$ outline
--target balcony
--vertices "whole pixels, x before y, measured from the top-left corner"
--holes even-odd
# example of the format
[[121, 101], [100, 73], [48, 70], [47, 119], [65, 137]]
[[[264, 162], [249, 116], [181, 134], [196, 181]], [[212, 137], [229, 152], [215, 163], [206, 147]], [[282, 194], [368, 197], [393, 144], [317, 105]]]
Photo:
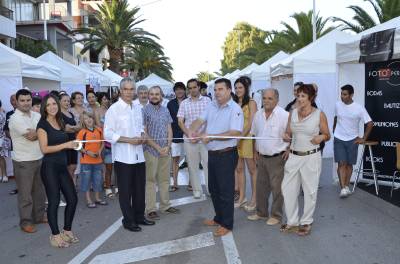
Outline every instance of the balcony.
[[5, 7], [1, 6], [0, 7], [0, 16], [2, 16], [7, 18], [11, 20], [13, 20], [13, 11]]
[[6, 8], [2, 6], [0, 6], [0, 38], [6, 37], [7, 38], [15, 38], [16, 36], [16, 25], [14, 20], [13, 19], [13, 11]]

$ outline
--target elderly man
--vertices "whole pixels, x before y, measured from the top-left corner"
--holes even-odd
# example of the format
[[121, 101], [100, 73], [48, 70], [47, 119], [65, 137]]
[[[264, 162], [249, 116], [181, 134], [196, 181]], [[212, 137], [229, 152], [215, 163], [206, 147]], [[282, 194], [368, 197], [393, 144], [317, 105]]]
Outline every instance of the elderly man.
[[[200, 94], [200, 88], [198, 80], [194, 79], [191, 79], [186, 83], [189, 91], [189, 97], [181, 103], [177, 116], [179, 125], [184, 133], [184, 137], [189, 137], [189, 129], [193, 121], [199, 118], [211, 101], [209, 98]], [[193, 187], [193, 192], [194, 198], [199, 199], [203, 193], [199, 171], [199, 163], [201, 159], [203, 165], [206, 187], [208, 191], [208, 152], [205, 144], [200, 141], [196, 141], [190, 142], [189, 140], [185, 140], [184, 147], [188, 164], [190, 181]], [[200, 132], [204, 132], [204, 125], [200, 130]]]
[[123, 217], [122, 223], [124, 228], [130, 231], [135, 232], [142, 231], [140, 225], [154, 225], [155, 222], [148, 220], [144, 217], [145, 205], [145, 187], [146, 183], [145, 170], [145, 162], [142, 145], [145, 141], [141, 110], [139, 106], [133, 105], [132, 101], [135, 93], [135, 83], [133, 79], [127, 78], [122, 78], [120, 85], [120, 99], [110, 107], [106, 113], [104, 127], [104, 137], [112, 143], [113, 160], [119, 188], [119, 201]]
[[[236, 137], [241, 135], [244, 121], [243, 112], [240, 106], [234, 102], [231, 96], [232, 89], [230, 79], [222, 78], [215, 81], [214, 91], [216, 100], [209, 104], [206, 109], [197, 120], [192, 123], [189, 132], [189, 138], [201, 136], [203, 142], [207, 144], [208, 154], [208, 172], [209, 180], [208, 184], [215, 212], [215, 217], [211, 220], [205, 220], [204, 224], [208, 226], [218, 226], [214, 233], [215, 236], [223, 236], [229, 233], [233, 229], [234, 203], [234, 174], [238, 159], [237, 147], [237, 139], [228, 137]], [[199, 135], [198, 131], [205, 122], [206, 124], [206, 132]]]
[[[256, 214], [248, 216], [248, 220], [267, 220], [267, 225], [275, 225], [281, 222], [282, 217], [283, 197], [281, 191], [281, 184], [283, 179], [285, 162], [288, 153], [285, 152], [288, 146], [283, 140], [283, 136], [285, 132], [288, 120], [289, 113], [278, 105], [279, 99], [279, 92], [275, 89], [265, 89], [262, 96], [264, 108], [257, 111], [255, 115], [250, 134], [258, 137], [262, 137], [267, 139], [256, 139], [257, 163], [256, 201], [257, 199]], [[271, 213], [269, 213], [268, 206], [269, 197], [272, 192], [273, 199]]]
[[148, 218], [158, 220], [160, 216], [157, 214], [156, 201], [156, 186], [157, 184], [160, 196], [160, 211], [174, 214], [179, 213], [179, 210], [171, 206], [169, 198], [169, 177], [171, 161], [170, 151], [172, 140], [172, 129], [171, 127], [172, 119], [168, 109], [161, 105], [162, 95], [161, 89], [159, 86], [155, 86], [149, 89], [149, 95], [150, 103], [143, 108], [143, 117], [144, 129], [148, 137], [144, 155], [146, 160], [146, 210]]
[[47, 219], [45, 216], [45, 192], [40, 173], [41, 164], [43, 155], [40, 149], [36, 131], [36, 127], [40, 119], [40, 114], [36, 113], [31, 110], [32, 104], [32, 95], [30, 91], [25, 89], [21, 89], [16, 93], [17, 107], [15, 111], [11, 116], [9, 122], [9, 129], [11, 138], [13, 142], [13, 150], [12, 154], [14, 173], [18, 190], [18, 206], [20, 218], [20, 226], [21, 230], [27, 233], [33, 233], [37, 231], [34, 224], [43, 223], [47, 223]]
[[141, 110], [145, 105], [147, 105], [149, 101], [148, 100], [148, 87], [144, 85], [139, 85], [137, 91], [138, 98], [133, 101], [133, 104], [136, 105], [140, 106]]

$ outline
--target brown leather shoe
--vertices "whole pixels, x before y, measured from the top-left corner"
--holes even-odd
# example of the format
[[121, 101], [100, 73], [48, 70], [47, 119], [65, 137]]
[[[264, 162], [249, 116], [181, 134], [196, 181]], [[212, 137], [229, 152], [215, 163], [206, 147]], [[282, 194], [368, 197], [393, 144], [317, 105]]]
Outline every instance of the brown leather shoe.
[[228, 229], [227, 229], [224, 227], [221, 226], [219, 227], [213, 232], [214, 236], [218, 236], [217, 237], [226, 235], [227, 234], [232, 231]]
[[21, 226], [21, 230], [27, 233], [35, 233], [37, 231], [34, 225], [23, 225], [25, 226]]
[[211, 219], [207, 219], [203, 221], [203, 224], [207, 226], [219, 226], [219, 224], [213, 220]]

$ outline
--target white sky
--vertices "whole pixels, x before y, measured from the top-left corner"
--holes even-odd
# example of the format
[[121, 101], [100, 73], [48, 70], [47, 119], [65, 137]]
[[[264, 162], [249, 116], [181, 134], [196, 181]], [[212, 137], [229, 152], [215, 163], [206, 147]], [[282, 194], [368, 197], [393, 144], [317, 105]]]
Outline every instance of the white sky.
[[[264, 30], [281, 29], [280, 21], [294, 21], [288, 17], [295, 12], [312, 10], [312, 0], [193, 0], [130, 0], [130, 4], [142, 6], [140, 14], [147, 20], [140, 25], [146, 30], [159, 36], [160, 42], [174, 69], [173, 76], [176, 81], [185, 81], [193, 77], [200, 71], [218, 72], [220, 68], [220, 61], [223, 56], [222, 47], [227, 34], [238, 21], [245, 21]], [[372, 8], [362, 0], [316, 0], [316, 8], [322, 17], [337, 16], [350, 20], [354, 13], [346, 7], [350, 5], [360, 5], [372, 12]]]

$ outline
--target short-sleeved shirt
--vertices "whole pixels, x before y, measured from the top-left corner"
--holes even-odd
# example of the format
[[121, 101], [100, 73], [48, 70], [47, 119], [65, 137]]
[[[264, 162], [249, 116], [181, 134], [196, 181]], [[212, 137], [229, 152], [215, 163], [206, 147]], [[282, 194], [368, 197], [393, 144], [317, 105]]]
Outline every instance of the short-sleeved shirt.
[[268, 139], [256, 139], [256, 148], [259, 153], [263, 155], [273, 155], [281, 152], [287, 149], [288, 143], [283, 141], [283, 136], [286, 130], [288, 119], [289, 113], [279, 106], [276, 106], [268, 118], [266, 118], [265, 109], [261, 109], [257, 111], [254, 117], [250, 133], [251, 134], [257, 137], [263, 137]]
[[[94, 130], [92, 131], [88, 129], [81, 129], [77, 135], [77, 139], [80, 140], [103, 140], [103, 134], [101, 129], [99, 128], [94, 128]], [[102, 159], [100, 154], [99, 156], [95, 158], [83, 153], [82, 152], [81, 158], [80, 160], [81, 164], [97, 164], [102, 163]], [[99, 153], [99, 151], [101, 147], [101, 142], [85, 142], [87, 143], [83, 143], [83, 147], [86, 151], [90, 151], [94, 153]]]
[[[37, 130], [40, 128], [44, 130], [47, 134], [48, 144], [48, 146], [53, 146], [57, 145], [62, 144], [68, 141], [68, 136], [66, 132], [64, 130], [60, 129], [60, 130], [53, 128], [47, 120], [43, 118], [41, 118], [37, 126]], [[44, 154], [43, 161], [44, 162], [50, 162], [65, 165], [67, 164], [67, 160], [66, 149], [53, 153]]]
[[[144, 125], [147, 129], [148, 135], [162, 148], [168, 146], [168, 139], [167, 141], [168, 133], [168, 127], [173, 121], [169, 112], [167, 108], [163, 106], [156, 106], [149, 104], [143, 107], [143, 121]], [[144, 145], [144, 150], [147, 151], [155, 157], [159, 157], [159, 152], [148, 144]]]
[[[62, 112], [62, 117], [65, 125], [76, 126], [76, 124], [77, 124], [74, 116], [70, 111], [71, 117], [69, 117], [63, 113]], [[76, 134], [74, 133], [67, 133], [69, 141], [70, 140], [74, 140], [76, 138]]]
[[[212, 135], [224, 133], [230, 131], [230, 130], [243, 132], [243, 127], [244, 121], [243, 112], [240, 106], [231, 99], [224, 105], [221, 106], [220, 107], [216, 101], [212, 101], [200, 117], [200, 119], [207, 122], [206, 133]], [[227, 140], [216, 140], [210, 141], [207, 145], [208, 150], [218, 150], [230, 147], [233, 147], [237, 146], [237, 139], [231, 139]]]
[[[200, 117], [204, 112], [207, 107], [211, 102], [210, 98], [203, 96], [199, 95], [201, 96], [196, 100], [192, 99], [194, 98], [188, 97], [187, 99], [183, 100], [179, 108], [177, 115], [178, 118], [184, 118], [185, 128], [189, 128], [193, 121], [194, 121]], [[206, 126], [202, 126], [199, 130], [199, 132], [203, 132], [205, 127]]]
[[365, 124], [372, 121], [366, 109], [361, 105], [354, 102], [348, 105], [342, 102], [343, 101], [338, 101], [335, 106], [335, 115], [337, 119], [336, 127], [334, 132], [334, 136], [339, 139], [345, 141], [349, 141], [354, 139], [359, 136], [359, 128], [361, 120]]
[[9, 128], [10, 134], [13, 144], [12, 159], [18, 162], [27, 161], [32, 161], [41, 159], [43, 156], [42, 152], [41, 152], [38, 140], [32, 141], [25, 138], [24, 135], [30, 129], [36, 130], [37, 125], [41, 119], [40, 114], [32, 111], [28, 114], [16, 109], [14, 113], [10, 117], [9, 124]]
[[[175, 138], [182, 138], [183, 136], [183, 132], [179, 126], [178, 124], [178, 120], [177, 115], [179, 108], [179, 104], [178, 99], [174, 99], [168, 102], [167, 107], [169, 111], [173, 121], [171, 125], [172, 126], [173, 136]], [[182, 143], [183, 141], [183, 139], [173, 139], [172, 142], [177, 143]]]

